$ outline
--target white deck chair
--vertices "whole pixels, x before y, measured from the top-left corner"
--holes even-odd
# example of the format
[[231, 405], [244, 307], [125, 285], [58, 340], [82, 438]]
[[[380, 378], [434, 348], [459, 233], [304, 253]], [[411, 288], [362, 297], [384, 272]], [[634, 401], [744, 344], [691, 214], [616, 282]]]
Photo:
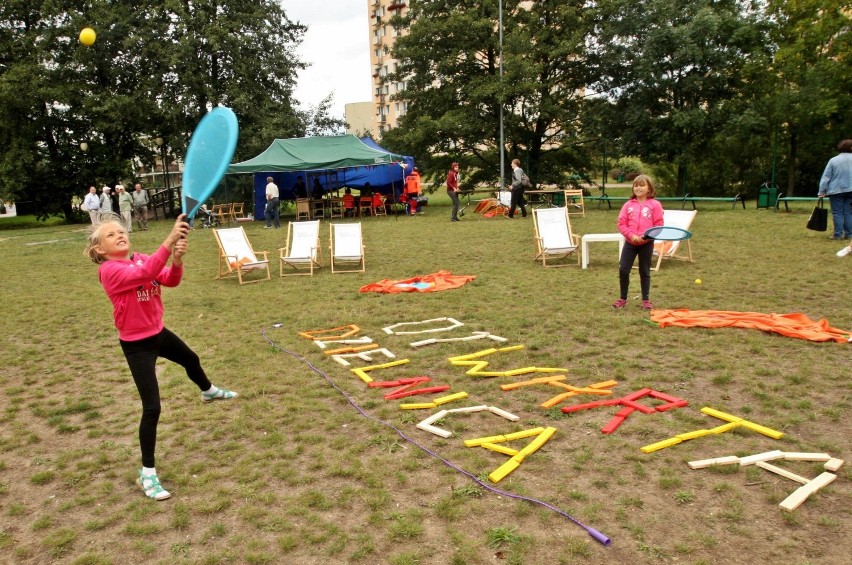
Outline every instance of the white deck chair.
[[579, 250], [580, 238], [572, 233], [570, 221], [566, 207], [557, 207], [555, 208], [541, 208], [533, 209], [533, 215], [535, 230], [536, 252], [534, 260], [541, 260], [543, 267], [550, 267], [565, 266], [571, 263], [548, 264], [548, 260], [556, 260], [566, 258], [573, 253], [576, 253], [578, 266], [581, 258]]
[[[361, 223], [332, 223], [330, 229], [331, 273], [365, 272], [365, 258], [361, 227]], [[347, 266], [351, 267], [344, 269], [340, 267]]]
[[[219, 261], [217, 279], [233, 275], [237, 276], [240, 285], [271, 279], [269, 267], [268, 252], [264, 251], [255, 253], [242, 226], [237, 228], [217, 229], [212, 230], [219, 247]], [[243, 276], [254, 271], [265, 271], [266, 278], [254, 278], [245, 281]], [[261, 255], [263, 259], [258, 259], [257, 255]]]
[[314, 269], [322, 266], [322, 257], [319, 238], [320, 220], [313, 221], [289, 222], [286, 248], [279, 248], [280, 270], [280, 276], [305, 275], [313, 275]]
[[[685, 243], [687, 251], [686, 256], [678, 255], [683, 241], [668, 241], [655, 243], [654, 254], [656, 257], [656, 263], [652, 268], [653, 271], [659, 271], [663, 259], [676, 259], [691, 262], [693, 262], [691, 247], [691, 239], [686, 239]], [[680, 228], [691, 232], [691, 225], [697, 213], [697, 210], [664, 210], [664, 216], [663, 225]]]

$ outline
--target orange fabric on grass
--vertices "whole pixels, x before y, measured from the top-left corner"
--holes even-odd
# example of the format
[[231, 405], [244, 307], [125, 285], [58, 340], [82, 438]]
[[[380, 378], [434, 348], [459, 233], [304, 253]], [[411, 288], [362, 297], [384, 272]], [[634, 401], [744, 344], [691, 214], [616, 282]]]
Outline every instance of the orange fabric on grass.
[[778, 314], [768, 314], [756, 312], [719, 311], [715, 310], [690, 310], [684, 309], [664, 310], [660, 309], [651, 311], [650, 319], [663, 327], [671, 326], [716, 328], [729, 327], [752, 329], [776, 333], [789, 337], [819, 342], [831, 341], [840, 342], [847, 342], [851, 332], [831, 327], [825, 319], [816, 321], [800, 313]]
[[458, 288], [475, 279], [475, 276], [461, 275], [454, 275], [448, 271], [439, 271], [435, 273], [399, 280], [386, 279], [360, 287], [359, 292], [399, 293], [412, 292], [433, 292]]

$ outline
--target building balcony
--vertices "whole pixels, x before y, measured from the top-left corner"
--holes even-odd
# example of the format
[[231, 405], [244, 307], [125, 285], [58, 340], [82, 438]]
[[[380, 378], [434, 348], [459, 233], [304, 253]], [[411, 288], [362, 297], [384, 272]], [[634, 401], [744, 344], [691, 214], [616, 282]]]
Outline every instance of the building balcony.
[[392, 11], [400, 10], [406, 7], [406, 3], [404, 2], [394, 1], [391, 5], [387, 7], [387, 10]]

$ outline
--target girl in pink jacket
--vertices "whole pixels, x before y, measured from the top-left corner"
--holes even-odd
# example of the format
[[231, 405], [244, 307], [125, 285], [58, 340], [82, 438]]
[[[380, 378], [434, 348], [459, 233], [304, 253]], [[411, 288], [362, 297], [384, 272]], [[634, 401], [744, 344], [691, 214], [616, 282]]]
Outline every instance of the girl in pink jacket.
[[[200, 388], [202, 401], [235, 398], [237, 393], [215, 387], [208, 379], [197, 356], [181, 339], [164, 327], [161, 288], [178, 286], [183, 276], [183, 257], [188, 250], [186, 236], [190, 229], [184, 215], [180, 216], [159, 249], [151, 256], [131, 252], [127, 231], [119, 217], [113, 214], [105, 214], [96, 225], [91, 226], [85, 254], [99, 266], [99, 278], [114, 308], [114, 319], [119, 335], [119, 341], [142, 401], [142, 413], [139, 430], [142, 465], [137, 481], [147, 496], [156, 500], [163, 500], [172, 496], [160, 484], [155, 467], [156, 430], [160, 413], [160, 397], [155, 368], [157, 357], [163, 357], [184, 366], [189, 378]], [[171, 266], [165, 266], [171, 256]]]
[[626, 307], [629, 285], [629, 277], [634, 261], [638, 255], [642, 306], [643, 310], [652, 310], [653, 306], [649, 299], [651, 277], [650, 270], [654, 247], [653, 240], [645, 239], [643, 235], [647, 229], [663, 225], [663, 210], [660, 202], [655, 199], [656, 193], [652, 179], [646, 175], [640, 175], [634, 180], [632, 197], [623, 205], [618, 218], [618, 228], [625, 239], [625, 244], [621, 254], [619, 268], [620, 298], [612, 304], [612, 308], [619, 309]]

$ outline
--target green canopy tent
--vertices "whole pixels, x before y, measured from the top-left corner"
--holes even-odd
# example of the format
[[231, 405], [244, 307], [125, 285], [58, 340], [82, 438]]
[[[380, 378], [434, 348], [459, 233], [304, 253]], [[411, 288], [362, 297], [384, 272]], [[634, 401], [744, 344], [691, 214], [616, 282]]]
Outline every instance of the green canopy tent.
[[394, 170], [387, 166], [398, 167], [405, 157], [369, 147], [354, 135], [341, 135], [283, 139], [275, 139], [265, 151], [252, 159], [231, 165], [227, 173], [254, 173], [255, 217], [262, 216], [265, 199], [266, 176], [272, 176], [280, 187], [282, 198], [292, 198], [290, 175], [284, 173], [341, 171], [337, 178], [337, 185], [361, 186], [365, 180], [375, 187], [382, 182], [372, 178], [378, 174], [392, 172], [399, 179], [401, 168]]
[[338, 169], [363, 166], [392, 164], [402, 160], [402, 156], [374, 149], [366, 145], [356, 135], [342, 135], [284, 139], [276, 139], [263, 153], [249, 160], [234, 164], [229, 167], [228, 173], [286, 172]]

